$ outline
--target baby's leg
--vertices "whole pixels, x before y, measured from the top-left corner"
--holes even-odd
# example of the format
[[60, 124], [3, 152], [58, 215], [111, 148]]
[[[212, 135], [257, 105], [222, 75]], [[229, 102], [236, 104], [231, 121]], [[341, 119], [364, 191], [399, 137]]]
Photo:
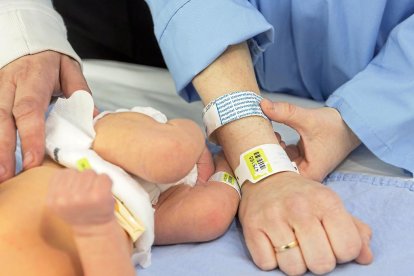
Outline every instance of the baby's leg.
[[[224, 234], [233, 220], [237, 211], [239, 200], [239, 195], [235, 189], [223, 183], [213, 181], [209, 181], [205, 183], [199, 182], [193, 187], [186, 185], [179, 185], [171, 188], [161, 195], [158, 203], [155, 207], [155, 244], [171, 244], [189, 242], [199, 242], [212, 240]], [[220, 155], [215, 159], [216, 167], [216, 172], [220, 171], [231, 172], [231, 169], [222, 155]]]
[[99, 120], [95, 126], [97, 134], [93, 145], [93, 149], [106, 160], [123, 168], [127, 171], [140, 177], [148, 181], [156, 183], [170, 183], [175, 182], [187, 175], [199, 159], [204, 147], [204, 136], [201, 130], [194, 122], [184, 119], [177, 119], [171, 120], [164, 124], [159, 123], [149, 116], [140, 113], [130, 112], [110, 114]]

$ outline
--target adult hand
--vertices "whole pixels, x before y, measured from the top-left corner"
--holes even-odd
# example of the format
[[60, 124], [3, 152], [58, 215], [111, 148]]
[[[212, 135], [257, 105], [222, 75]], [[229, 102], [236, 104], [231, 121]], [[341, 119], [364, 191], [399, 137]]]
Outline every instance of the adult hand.
[[302, 175], [317, 181], [321, 181], [351, 153], [360, 143], [359, 139], [345, 123], [337, 110], [333, 108], [325, 107], [313, 109], [302, 108], [293, 104], [287, 103], [272, 102], [264, 99], [261, 103], [262, 110], [270, 119], [276, 122], [285, 124], [296, 130], [300, 136], [299, 142], [295, 145], [288, 145], [285, 149], [291, 160], [296, 162]]
[[[256, 265], [263, 270], [269, 270], [278, 268], [289, 275], [297, 275], [305, 273], [307, 269], [316, 274], [323, 274], [333, 270], [337, 263], [342, 263], [354, 260], [361, 264], [369, 264], [372, 260], [372, 254], [369, 245], [371, 231], [369, 227], [352, 216], [347, 212], [338, 196], [329, 188], [319, 183], [290, 172], [285, 172], [268, 177], [261, 182], [253, 185], [248, 183], [243, 186], [243, 194], [239, 210], [239, 216], [247, 246]], [[276, 252], [277, 249], [296, 240], [300, 244], [282, 252]]]
[[47, 51], [36, 54], [28, 55], [20, 58], [0, 69], [0, 182], [14, 176], [15, 164], [16, 129], [18, 129], [21, 140], [24, 170], [41, 164], [44, 158], [45, 132], [45, 114], [53, 92], [61, 91], [67, 97], [75, 91], [81, 89], [90, 91], [82, 74], [80, 66], [77, 62], [69, 57], [53, 51]]

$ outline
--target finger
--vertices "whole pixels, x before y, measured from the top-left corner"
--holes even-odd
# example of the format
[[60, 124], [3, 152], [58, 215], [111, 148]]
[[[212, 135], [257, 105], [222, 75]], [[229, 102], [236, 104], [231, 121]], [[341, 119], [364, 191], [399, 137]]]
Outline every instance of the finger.
[[26, 169], [39, 165], [43, 161], [44, 155], [45, 133], [45, 114], [54, 88], [49, 84], [47, 79], [35, 74], [33, 74], [26, 79], [18, 82], [16, 92], [13, 110], [13, 115], [20, 135], [23, 157], [23, 168]]
[[11, 83], [3, 79], [0, 83], [0, 183], [14, 176], [15, 168], [15, 154], [16, 136], [16, 132], [14, 120], [12, 113], [12, 109], [14, 101], [15, 90], [15, 86]]
[[370, 244], [372, 233], [372, 232], [369, 226], [358, 219], [354, 217], [354, 222], [357, 227], [361, 237], [362, 243], [362, 247], [359, 256], [354, 260], [358, 263], [363, 265], [370, 264], [373, 260], [373, 254], [370, 248]]
[[348, 262], [355, 259], [360, 253], [362, 244], [361, 237], [355, 224], [351, 216], [346, 211], [343, 207], [340, 207], [326, 215], [322, 220], [324, 226], [327, 234], [329, 238], [333, 251], [336, 257], [338, 263], [343, 263]]
[[293, 224], [296, 236], [299, 242], [306, 265], [309, 270], [316, 274], [324, 274], [333, 270], [336, 264], [336, 260], [331, 248], [328, 238], [320, 222], [316, 217], [306, 216], [302, 216]]
[[279, 222], [281, 223], [276, 223], [269, 234], [269, 235], [274, 246], [274, 252], [275, 252], [279, 269], [289, 275], [300, 275], [306, 272], [307, 268], [304, 260], [302, 255], [301, 248], [299, 245], [289, 249], [285, 250], [280, 248], [291, 243], [298, 240], [297, 239], [292, 229], [288, 224], [284, 222]]
[[281, 140], [282, 142], [282, 137], [281, 136], [278, 132], [274, 132], [275, 134], [275, 136], [280, 144]]
[[243, 230], [246, 244], [254, 262], [260, 269], [265, 270], [274, 270], [277, 266], [277, 262], [275, 253], [271, 242], [269, 239], [262, 231], [256, 229], [251, 231]]
[[266, 116], [272, 120], [279, 123], [285, 124], [291, 127], [299, 132], [305, 128], [306, 128], [308, 119], [309, 117], [308, 110], [292, 104], [285, 102], [271, 102], [270, 100], [264, 99], [261, 103], [261, 107]]
[[82, 172], [77, 171], [73, 169], [73, 174], [77, 177], [74, 181], [72, 186], [76, 193], [88, 194], [92, 192], [94, 188], [94, 184], [96, 177], [97, 179], [97, 175], [93, 170], [89, 169]]
[[99, 174], [101, 175], [98, 175], [95, 181], [95, 188], [97, 192], [99, 192], [108, 204], [115, 205], [115, 201], [113, 196], [112, 193], [112, 182], [108, 175], [104, 174]]
[[60, 73], [60, 83], [63, 94], [67, 99], [74, 92], [78, 90], [84, 90], [90, 92], [91, 91], [84, 77], [80, 66], [78, 62], [71, 58], [63, 54], [61, 58]]
[[299, 147], [298, 149], [297, 145], [287, 145], [285, 149], [285, 150], [289, 157], [292, 161], [298, 162], [300, 160], [296, 160], [301, 156], [300, 154]]
[[94, 187], [95, 186], [98, 189], [106, 193], [111, 193], [112, 186], [112, 182], [109, 176], [105, 174], [98, 174], [94, 181], [95, 183]]
[[68, 184], [71, 180], [72, 176], [69, 169], [62, 170], [58, 170], [52, 177], [49, 183], [46, 203], [48, 207], [56, 211], [66, 202], [62, 197], [62, 193], [65, 197], [70, 197], [69, 191], [67, 188]]

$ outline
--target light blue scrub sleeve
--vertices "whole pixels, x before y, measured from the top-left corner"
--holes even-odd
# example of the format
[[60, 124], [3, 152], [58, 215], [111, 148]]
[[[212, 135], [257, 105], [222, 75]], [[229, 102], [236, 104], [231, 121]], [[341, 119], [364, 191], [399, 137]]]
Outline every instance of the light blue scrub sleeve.
[[192, 79], [222, 54], [230, 45], [234, 45], [250, 39], [249, 44], [253, 59], [260, 55], [273, 40], [273, 27], [266, 21], [261, 13], [246, 0], [146, 0], [150, 8], [153, 17], [155, 33], [166, 63], [175, 81], [176, 89], [185, 100], [192, 101], [200, 99], [191, 83]]
[[367, 67], [348, 82], [336, 90], [328, 99], [326, 104], [339, 110], [344, 120], [360, 139], [373, 153], [386, 162], [405, 169], [414, 172], [414, 14], [394, 28], [390, 34], [386, 43], [377, 55]]

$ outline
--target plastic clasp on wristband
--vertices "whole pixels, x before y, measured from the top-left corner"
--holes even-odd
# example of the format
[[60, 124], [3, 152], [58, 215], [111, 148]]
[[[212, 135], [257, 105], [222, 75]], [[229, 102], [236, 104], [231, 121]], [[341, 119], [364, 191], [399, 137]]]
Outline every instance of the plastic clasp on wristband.
[[203, 120], [206, 130], [207, 135], [212, 142], [216, 142], [213, 132], [220, 127], [233, 121], [250, 116], [259, 116], [268, 120], [260, 108], [260, 102], [263, 98], [259, 95], [253, 92], [247, 91], [243, 91], [239, 92], [235, 92], [224, 95], [212, 101], [204, 108], [202, 116], [203, 116]]
[[253, 148], [241, 154], [239, 166], [234, 171], [239, 184], [241, 188], [245, 181], [250, 181], [251, 183], [255, 183], [271, 175], [281, 172], [290, 171], [299, 173], [298, 169], [295, 163], [290, 161], [290, 160], [283, 148], [279, 145], [275, 144], [265, 144]]

